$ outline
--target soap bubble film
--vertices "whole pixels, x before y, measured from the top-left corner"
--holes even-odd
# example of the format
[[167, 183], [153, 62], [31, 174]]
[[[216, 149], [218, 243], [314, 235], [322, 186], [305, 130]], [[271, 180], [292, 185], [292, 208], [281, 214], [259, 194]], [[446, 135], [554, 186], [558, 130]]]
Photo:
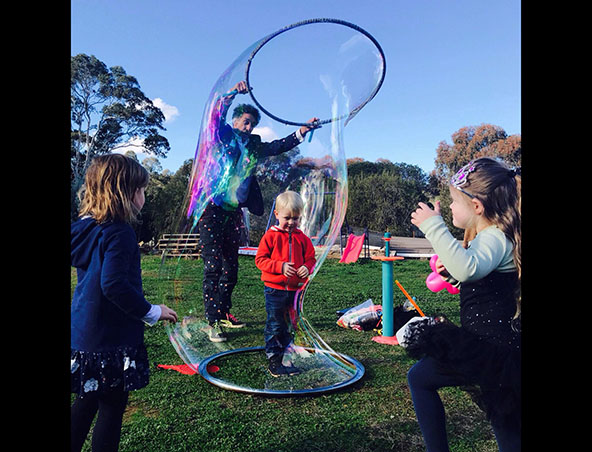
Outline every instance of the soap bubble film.
[[[173, 232], [181, 234], [197, 233], [199, 220], [210, 201], [237, 209], [243, 200], [242, 181], [254, 175], [260, 184], [264, 205], [263, 215], [249, 214], [246, 208], [242, 209], [243, 236], [248, 236], [250, 246], [256, 247], [266, 230], [276, 222], [272, 213], [275, 199], [282, 191], [291, 190], [299, 192], [305, 203], [299, 228], [311, 239], [315, 247], [316, 264], [305, 285], [296, 292], [287, 321], [294, 339], [284, 355], [284, 363], [291, 363], [303, 371], [297, 376], [273, 378], [268, 372], [263, 347], [251, 347], [253, 335], [258, 335], [263, 346], [263, 317], [249, 334], [250, 325], [234, 331], [227, 342], [213, 343], [208, 338], [202, 291], [203, 273], [194, 260], [180, 257], [173, 248], [164, 251], [160, 267], [160, 295], [165, 303], [173, 308], [181, 302], [190, 303], [192, 307], [177, 324], [166, 326], [172, 344], [184, 362], [198, 372], [205, 361], [217, 369], [214, 375], [203, 366], [200, 374], [218, 386], [243, 392], [288, 393], [329, 390], [359, 379], [364, 368], [354, 359], [336, 352], [319, 335], [306, 318], [306, 298], [308, 290], [340, 233], [347, 206], [347, 173], [344, 140], [344, 127], [378, 91], [384, 78], [385, 66], [384, 54], [375, 39], [357, 26], [332, 19], [316, 19], [291, 25], [252, 44], [223, 72], [213, 87], [205, 106], [186, 197]], [[312, 118], [319, 118], [319, 127], [307, 133], [303, 141], [290, 151], [260, 160], [245, 147], [245, 136], [230, 128], [234, 108], [240, 104], [251, 104], [261, 112], [260, 121], [253, 130], [251, 137], [259, 136], [264, 143], [284, 139]], [[232, 95], [233, 86], [247, 80], [250, 93]], [[258, 274], [257, 282], [261, 287], [260, 306], [264, 306], [263, 284]], [[228, 151], [230, 147], [241, 150], [239, 154]], [[244, 277], [239, 267], [238, 285]]]

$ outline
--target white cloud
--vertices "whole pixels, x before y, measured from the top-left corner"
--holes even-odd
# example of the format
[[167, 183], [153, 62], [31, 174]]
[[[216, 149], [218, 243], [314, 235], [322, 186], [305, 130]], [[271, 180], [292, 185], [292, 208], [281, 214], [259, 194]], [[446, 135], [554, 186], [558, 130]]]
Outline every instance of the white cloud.
[[143, 146], [144, 140], [138, 136], [132, 138], [113, 149], [113, 153], [125, 154], [129, 151], [133, 151], [137, 157], [140, 162], [147, 157], [154, 156]]
[[265, 126], [263, 127], [255, 127], [252, 132], [254, 134], [261, 136], [261, 140], [264, 142], [267, 142], [275, 140], [279, 138], [279, 137], [276, 133], [271, 127]]
[[152, 100], [154, 105], [160, 109], [163, 113], [165, 117], [165, 122], [171, 122], [175, 120], [180, 114], [180, 113], [177, 107], [170, 105], [165, 102], [160, 98], [156, 98]]

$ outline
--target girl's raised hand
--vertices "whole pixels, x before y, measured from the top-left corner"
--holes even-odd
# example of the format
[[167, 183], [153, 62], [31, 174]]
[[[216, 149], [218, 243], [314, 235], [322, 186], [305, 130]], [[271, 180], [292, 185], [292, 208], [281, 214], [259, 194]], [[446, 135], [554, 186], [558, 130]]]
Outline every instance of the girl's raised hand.
[[440, 216], [440, 201], [435, 201], [435, 208], [431, 209], [428, 205], [422, 202], [418, 202], [419, 208], [411, 214], [411, 223], [419, 227], [420, 224], [428, 218], [434, 216]]

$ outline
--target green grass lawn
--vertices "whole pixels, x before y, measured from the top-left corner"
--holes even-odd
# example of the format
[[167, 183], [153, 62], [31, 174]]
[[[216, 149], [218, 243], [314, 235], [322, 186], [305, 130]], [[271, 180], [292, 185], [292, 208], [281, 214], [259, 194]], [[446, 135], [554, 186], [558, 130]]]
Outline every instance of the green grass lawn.
[[[120, 451], [306, 452], [311, 451], [425, 451], [406, 380], [406, 373], [414, 363], [401, 347], [378, 344], [370, 340], [376, 333], [342, 329], [337, 324], [335, 311], [356, 305], [370, 298], [377, 304], [381, 303], [381, 263], [363, 259], [353, 264], [339, 264], [335, 259], [327, 259], [311, 284], [305, 298], [303, 312], [318, 334], [336, 351], [353, 357], [364, 365], [366, 373], [360, 381], [340, 391], [323, 395], [279, 398], [250, 395], [220, 389], [197, 375], [190, 376], [159, 368], [156, 364], [183, 364], [171, 344], [162, 322], [146, 328], [145, 340], [151, 364], [151, 380], [147, 387], [131, 393], [122, 428]], [[466, 393], [457, 388], [445, 388], [440, 391], [446, 410], [451, 451], [496, 451], [497, 447], [492, 430], [484, 415]], [[240, 256], [239, 281], [233, 295], [233, 313], [248, 326], [232, 332], [232, 339], [244, 346], [263, 346], [263, 329], [265, 322], [263, 287], [253, 257]], [[458, 297], [445, 292], [433, 293], [425, 287], [425, 278], [430, 271], [428, 261], [407, 259], [395, 263], [395, 277], [416, 300], [426, 315], [445, 313], [455, 324], [459, 322]], [[197, 276], [183, 286], [182, 301], [166, 303], [178, 312], [180, 318], [186, 315], [202, 315], [201, 286], [202, 260], [185, 260], [184, 265]], [[154, 303], [161, 303], [162, 286], [159, 282], [159, 256], [143, 256], [142, 261], [144, 288], [147, 299]], [[395, 305], [403, 304], [405, 298], [395, 285]], [[72, 271], [72, 288], [77, 283]]]

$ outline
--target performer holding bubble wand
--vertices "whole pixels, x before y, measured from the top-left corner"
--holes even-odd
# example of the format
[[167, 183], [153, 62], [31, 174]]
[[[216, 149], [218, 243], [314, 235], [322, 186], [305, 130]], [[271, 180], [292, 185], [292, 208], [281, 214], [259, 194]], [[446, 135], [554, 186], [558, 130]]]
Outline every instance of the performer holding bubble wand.
[[204, 182], [203, 175], [199, 175], [193, 182], [204, 186], [215, 186], [204, 200], [208, 202], [200, 216], [198, 226], [204, 262], [203, 290], [205, 315], [209, 324], [208, 335], [211, 342], [222, 342], [228, 339], [222, 328], [240, 328], [246, 326], [230, 313], [232, 305], [231, 298], [238, 276], [238, 255], [240, 234], [241, 208], [246, 207], [255, 215], [262, 215], [264, 210], [262, 194], [255, 176], [257, 164], [267, 158], [289, 151], [303, 141], [306, 134], [316, 126], [312, 125], [318, 118], [309, 119], [310, 126], [302, 126], [295, 132], [284, 138], [270, 142], [262, 142], [261, 137], [252, 133], [260, 119], [260, 112], [250, 104], [240, 104], [234, 109], [232, 117], [232, 126], [226, 123], [226, 116], [229, 108], [237, 94], [245, 94], [249, 92], [246, 82], [241, 80], [225, 95], [221, 97], [215, 106], [210, 121], [210, 145], [219, 147], [217, 167], [219, 174], [209, 174], [215, 180]]

